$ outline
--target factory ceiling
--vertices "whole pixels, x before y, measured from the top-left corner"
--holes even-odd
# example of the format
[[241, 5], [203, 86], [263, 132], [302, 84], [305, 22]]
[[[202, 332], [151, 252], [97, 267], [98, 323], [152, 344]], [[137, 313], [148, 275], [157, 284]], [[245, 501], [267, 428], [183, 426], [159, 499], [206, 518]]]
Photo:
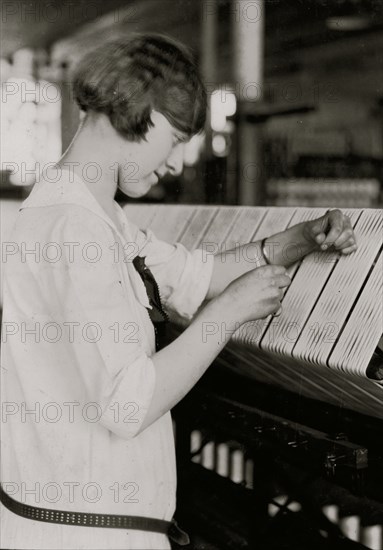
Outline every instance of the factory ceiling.
[[[82, 28], [91, 34], [92, 27], [98, 29], [114, 23], [115, 29], [169, 32], [182, 38], [198, 51], [199, 43], [198, 26], [202, 17], [216, 10], [218, 17], [221, 42], [228, 42], [230, 17], [237, 17], [239, 2], [235, 0], [205, 0], [205, 8], [200, 0], [13, 0], [1, 0], [2, 56], [9, 56], [20, 47], [49, 48], [55, 42], [71, 35]], [[324, 44], [336, 42], [350, 36], [365, 36], [383, 29], [383, 2], [379, 0], [264, 0], [266, 47], [266, 55], [272, 55], [279, 52], [289, 52]], [[247, 2], [248, 9], [252, 10], [251, 2]], [[249, 17], [256, 12], [248, 11]]]

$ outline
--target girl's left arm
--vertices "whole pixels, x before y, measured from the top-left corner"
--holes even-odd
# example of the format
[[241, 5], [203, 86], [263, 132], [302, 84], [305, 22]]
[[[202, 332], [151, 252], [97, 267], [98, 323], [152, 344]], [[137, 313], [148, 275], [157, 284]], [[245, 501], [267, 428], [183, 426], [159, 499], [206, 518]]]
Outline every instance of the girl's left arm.
[[337, 209], [329, 211], [323, 216], [317, 219], [300, 223], [282, 232], [273, 235], [262, 241], [252, 242], [215, 255], [213, 273], [207, 296], [208, 300], [220, 294], [229, 283], [246, 272], [266, 264], [288, 266], [299, 260], [311, 252], [318, 250], [324, 251], [332, 247], [344, 256], [356, 251], [357, 246], [355, 237], [349, 217]]

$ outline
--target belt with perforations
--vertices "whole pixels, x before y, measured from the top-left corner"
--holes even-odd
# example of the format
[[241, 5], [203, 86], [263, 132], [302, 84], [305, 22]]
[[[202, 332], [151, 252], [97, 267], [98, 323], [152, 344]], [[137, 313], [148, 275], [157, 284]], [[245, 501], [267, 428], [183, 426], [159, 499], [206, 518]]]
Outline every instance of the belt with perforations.
[[156, 532], [164, 534], [168, 536], [175, 542], [181, 545], [189, 544], [189, 539], [187, 534], [182, 531], [174, 520], [170, 522], [163, 520], [141, 516], [132, 516], [109, 514], [104, 514], [77, 512], [49, 509], [33, 506], [19, 502], [14, 499], [6, 493], [0, 483], [0, 502], [7, 508], [14, 513], [25, 518], [37, 521], [75, 526], [84, 526], [104, 528], [127, 529]]

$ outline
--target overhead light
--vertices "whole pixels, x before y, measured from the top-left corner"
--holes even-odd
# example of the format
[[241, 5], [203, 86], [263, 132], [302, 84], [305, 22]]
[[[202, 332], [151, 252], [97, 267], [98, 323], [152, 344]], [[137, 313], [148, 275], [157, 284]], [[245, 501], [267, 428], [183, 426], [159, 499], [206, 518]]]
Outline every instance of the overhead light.
[[227, 123], [227, 117], [233, 116], [236, 112], [237, 106], [236, 97], [234, 92], [225, 86], [214, 90], [211, 95], [211, 128], [217, 132], [221, 132], [225, 130]]
[[371, 24], [370, 18], [368, 16], [356, 15], [345, 15], [341, 16], [336, 16], [330, 17], [326, 19], [326, 25], [328, 29], [338, 31], [345, 31], [343, 32], [352, 31], [363, 30], [369, 28]]
[[216, 134], [213, 136], [212, 143], [212, 147], [214, 155], [219, 157], [223, 157], [227, 156], [228, 152], [228, 145], [227, 138], [222, 134]]

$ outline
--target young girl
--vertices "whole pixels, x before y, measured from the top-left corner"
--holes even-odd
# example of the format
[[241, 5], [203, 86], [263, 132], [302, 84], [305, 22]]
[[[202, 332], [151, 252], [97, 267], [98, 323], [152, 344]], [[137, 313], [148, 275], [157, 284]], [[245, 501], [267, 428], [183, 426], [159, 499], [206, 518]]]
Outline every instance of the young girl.
[[[58, 164], [44, 172], [20, 211], [5, 265], [2, 364], [2, 473], [1, 477], [2, 547], [40, 549], [169, 549], [169, 525], [175, 510], [176, 470], [170, 409], [192, 388], [227, 342], [218, 333], [202, 341], [202, 324], [214, 321], [225, 324], [225, 334], [247, 321], [278, 312], [283, 289], [290, 284], [282, 251], [287, 243], [299, 244], [302, 256], [318, 247], [333, 246], [346, 255], [357, 247], [349, 220], [339, 211], [331, 211], [319, 220], [303, 223], [273, 237], [273, 257], [267, 254], [267, 243], [249, 243], [246, 258], [252, 253], [263, 259], [258, 266], [230, 254], [203, 257], [201, 249], [190, 253], [180, 244], [170, 245], [131, 224], [113, 198], [118, 187], [129, 197], [141, 197], [167, 173], [178, 174], [182, 169], [182, 144], [205, 126], [206, 94], [189, 53], [180, 45], [161, 36], [138, 36], [105, 44], [83, 58], [74, 75], [74, 95], [86, 115], [75, 139]], [[156, 352], [154, 328], [150, 316], [155, 309], [137, 267], [140, 258], [152, 272], [160, 289], [163, 309], [194, 320], [172, 344]]]

